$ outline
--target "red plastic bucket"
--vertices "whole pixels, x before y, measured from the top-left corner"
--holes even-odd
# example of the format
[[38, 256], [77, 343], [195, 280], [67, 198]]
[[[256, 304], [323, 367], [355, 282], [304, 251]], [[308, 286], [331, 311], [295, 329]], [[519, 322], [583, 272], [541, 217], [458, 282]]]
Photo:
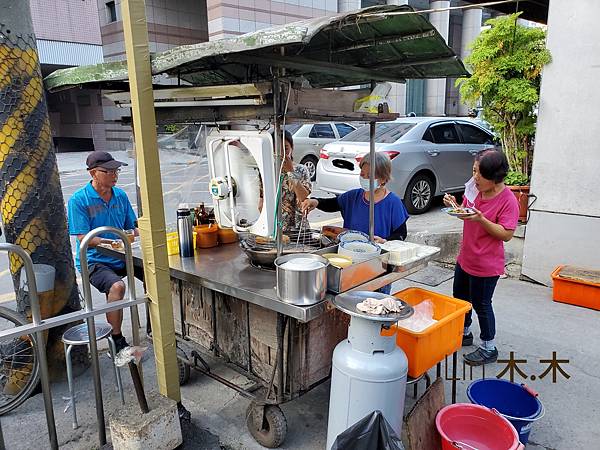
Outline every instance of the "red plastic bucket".
[[482, 406], [462, 403], [447, 406], [440, 410], [436, 417], [436, 426], [441, 436], [442, 442], [442, 450], [518, 450], [525, 448], [519, 441], [518, 434], [513, 425], [496, 411]]

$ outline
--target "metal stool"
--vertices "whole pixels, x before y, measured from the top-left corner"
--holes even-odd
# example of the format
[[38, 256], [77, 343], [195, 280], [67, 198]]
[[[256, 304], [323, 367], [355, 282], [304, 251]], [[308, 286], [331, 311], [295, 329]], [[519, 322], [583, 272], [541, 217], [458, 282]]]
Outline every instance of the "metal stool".
[[[67, 374], [69, 389], [69, 404], [72, 408], [73, 420], [73, 429], [78, 428], [76, 409], [76, 400], [74, 391], [73, 380], [71, 355], [71, 351], [74, 346], [89, 344], [89, 338], [87, 324], [81, 324], [70, 328], [63, 334], [62, 339], [64, 344], [67, 369]], [[95, 327], [96, 335], [96, 342], [106, 338], [109, 343], [109, 349], [116, 379], [118, 392], [119, 391], [122, 403], [124, 404], [124, 396], [120, 374], [119, 370], [114, 361], [116, 353], [115, 343], [111, 336], [112, 330], [112, 325], [105, 323], [97, 323]]]
[[407, 388], [409, 385], [413, 385], [413, 398], [417, 399], [418, 382], [424, 378], [425, 378], [426, 382], [426, 389], [430, 387], [431, 381], [430, 377], [427, 371], [421, 375], [416, 378], [407, 377], [407, 383], [406, 381]]

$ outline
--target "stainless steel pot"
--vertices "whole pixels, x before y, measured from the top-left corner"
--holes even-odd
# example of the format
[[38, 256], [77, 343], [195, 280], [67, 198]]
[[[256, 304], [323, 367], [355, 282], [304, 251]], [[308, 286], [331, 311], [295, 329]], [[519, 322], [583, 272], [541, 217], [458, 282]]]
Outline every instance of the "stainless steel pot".
[[[325, 258], [319, 255], [304, 253], [297, 253], [278, 257], [275, 261], [277, 282], [277, 293], [280, 300], [284, 302], [296, 305], [305, 306], [311, 305], [320, 302], [325, 298], [327, 287], [327, 268], [329, 261]], [[300, 270], [288, 269], [281, 266], [285, 263], [295, 258], [307, 258], [323, 263], [322, 267], [316, 269]]]

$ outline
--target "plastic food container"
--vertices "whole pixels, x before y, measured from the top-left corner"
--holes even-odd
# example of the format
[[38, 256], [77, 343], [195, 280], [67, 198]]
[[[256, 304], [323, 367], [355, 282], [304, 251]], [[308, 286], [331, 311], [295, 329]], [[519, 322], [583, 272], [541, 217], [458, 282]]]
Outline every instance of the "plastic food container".
[[335, 253], [327, 253], [322, 255], [324, 258], [328, 259], [331, 265], [342, 269], [346, 268], [352, 265], [352, 260], [350, 257], [342, 255]]
[[[170, 232], [166, 234], [168, 256], [177, 255], [179, 254], [179, 240], [177, 232]], [[197, 234], [195, 230], [193, 233], [194, 250], [196, 247]]]
[[361, 262], [378, 256], [381, 252], [380, 246], [374, 243], [355, 240], [353, 241], [347, 241], [341, 242], [338, 248], [338, 254], [350, 257], [354, 264], [355, 263]]
[[218, 241], [221, 245], [222, 244], [234, 243], [238, 241], [238, 237], [237, 233], [234, 232], [232, 228], [223, 228], [219, 226], [218, 229]]
[[214, 224], [208, 225], [200, 225], [195, 227], [195, 231], [197, 235], [196, 240], [196, 248], [209, 248], [214, 247], [218, 245], [218, 226]]
[[551, 275], [553, 280], [553, 300], [557, 302], [565, 303], [597, 310], [600, 310], [600, 284], [589, 282], [587, 281], [561, 277], [560, 273], [564, 266], [558, 266]]
[[471, 308], [471, 303], [420, 288], [409, 288], [392, 295], [403, 300], [412, 306], [417, 305], [428, 298], [434, 305], [433, 319], [438, 321], [421, 332], [414, 332], [394, 325], [388, 330], [383, 330], [382, 334], [388, 336], [396, 334], [396, 343], [405, 353], [408, 359], [408, 375], [413, 378], [417, 378], [447, 356], [452, 354], [461, 347], [464, 327], [464, 316]]
[[176, 232], [171, 232], [166, 234], [167, 245], [168, 255], [170, 256], [179, 254], [179, 246], [178, 233]]

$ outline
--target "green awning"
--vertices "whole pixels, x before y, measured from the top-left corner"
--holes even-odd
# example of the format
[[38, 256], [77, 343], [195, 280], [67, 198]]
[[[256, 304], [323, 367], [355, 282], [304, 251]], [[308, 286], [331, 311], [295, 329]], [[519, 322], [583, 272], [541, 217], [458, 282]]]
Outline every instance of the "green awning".
[[[462, 63], [429, 21], [409, 7], [388, 5], [372, 7], [352, 12], [301, 21], [261, 30], [233, 38], [181, 46], [153, 55], [151, 62], [153, 75], [167, 74], [195, 86], [204, 86], [254, 83], [273, 80], [272, 67], [285, 68], [285, 78], [307, 81], [314, 88], [337, 87], [368, 83], [372, 81], [403, 81], [407, 79], [461, 77], [469, 75]], [[57, 70], [45, 79], [47, 89], [54, 91], [85, 84], [103, 88], [109, 88], [128, 79], [126, 61], [121, 61]]]

